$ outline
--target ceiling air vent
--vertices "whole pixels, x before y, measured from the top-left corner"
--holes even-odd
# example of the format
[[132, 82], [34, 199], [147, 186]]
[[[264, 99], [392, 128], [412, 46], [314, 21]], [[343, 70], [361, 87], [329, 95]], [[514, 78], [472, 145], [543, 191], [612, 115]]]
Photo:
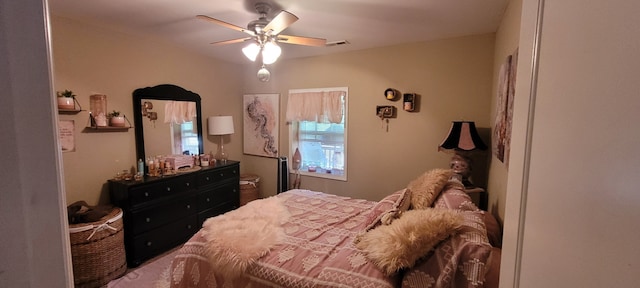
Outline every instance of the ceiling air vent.
[[336, 46], [351, 44], [346, 40], [339, 40], [337, 41], [327, 42], [326, 45], [327, 47]]

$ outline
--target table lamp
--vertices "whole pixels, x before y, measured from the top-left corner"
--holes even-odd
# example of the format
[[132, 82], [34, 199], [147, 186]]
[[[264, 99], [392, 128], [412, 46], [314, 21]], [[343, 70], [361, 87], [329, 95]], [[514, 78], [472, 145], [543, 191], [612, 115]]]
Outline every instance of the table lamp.
[[225, 163], [228, 159], [228, 154], [225, 152], [223, 144], [223, 136], [233, 134], [234, 132], [233, 120], [232, 116], [212, 116], [207, 119], [208, 125], [208, 135], [220, 136], [220, 144], [216, 153], [215, 158], [217, 161], [221, 161], [221, 163]]
[[453, 121], [449, 132], [447, 136], [439, 146], [438, 150], [440, 151], [444, 149], [453, 150], [454, 154], [450, 163], [450, 168], [454, 170], [465, 187], [466, 188], [471, 188], [475, 187], [471, 181], [470, 176], [472, 169], [471, 153], [475, 150], [486, 150], [487, 147], [480, 137], [476, 129], [474, 121]]

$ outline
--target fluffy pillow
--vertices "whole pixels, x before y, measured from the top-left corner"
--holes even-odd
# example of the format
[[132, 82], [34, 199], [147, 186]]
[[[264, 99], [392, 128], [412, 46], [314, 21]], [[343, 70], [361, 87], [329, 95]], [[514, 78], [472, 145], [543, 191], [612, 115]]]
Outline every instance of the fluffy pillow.
[[439, 243], [451, 235], [462, 225], [464, 218], [453, 210], [430, 208], [422, 210], [411, 210], [407, 211], [389, 225], [382, 225], [364, 234], [356, 245], [367, 257], [387, 275], [391, 275], [404, 268], [411, 268], [419, 258], [423, 257]]
[[424, 209], [431, 206], [435, 199], [454, 173], [452, 169], [443, 169], [437, 168], [428, 171], [423, 174], [409, 183], [410, 184], [406, 187], [411, 190], [411, 207], [414, 209]]
[[411, 193], [409, 189], [406, 188], [395, 192], [387, 196], [375, 204], [371, 209], [371, 211], [368, 215], [366, 221], [367, 225], [365, 231], [372, 229], [381, 224], [387, 225], [390, 224], [393, 219], [400, 217], [401, 214], [409, 209], [411, 197]]

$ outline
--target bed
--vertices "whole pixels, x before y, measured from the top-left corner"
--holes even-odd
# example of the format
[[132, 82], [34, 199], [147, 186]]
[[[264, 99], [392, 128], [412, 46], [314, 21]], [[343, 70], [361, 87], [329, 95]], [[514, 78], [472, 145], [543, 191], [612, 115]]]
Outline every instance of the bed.
[[451, 170], [435, 169], [426, 172], [404, 188], [394, 192], [377, 202], [300, 189], [295, 189], [267, 198], [253, 201], [231, 212], [206, 220], [201, 230], [183, 245], [159, 281], [156, 287], [430, 287], [497, 287], [500, 256], [500, 240], [499, 227], [494, 217], [475, 206], [460, 184], [450, 180]]

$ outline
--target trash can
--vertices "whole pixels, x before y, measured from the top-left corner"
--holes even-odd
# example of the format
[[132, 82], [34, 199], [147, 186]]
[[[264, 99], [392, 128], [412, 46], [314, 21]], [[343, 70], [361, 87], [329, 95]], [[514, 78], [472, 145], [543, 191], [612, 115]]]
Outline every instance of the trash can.
[[255, 200], [259, 198], [259, 182], [260, 178], [256, 175], [250, 174], [242, 174], [240, 177], [240, 205], [242, 206], [246, 204], [251, 201]]

